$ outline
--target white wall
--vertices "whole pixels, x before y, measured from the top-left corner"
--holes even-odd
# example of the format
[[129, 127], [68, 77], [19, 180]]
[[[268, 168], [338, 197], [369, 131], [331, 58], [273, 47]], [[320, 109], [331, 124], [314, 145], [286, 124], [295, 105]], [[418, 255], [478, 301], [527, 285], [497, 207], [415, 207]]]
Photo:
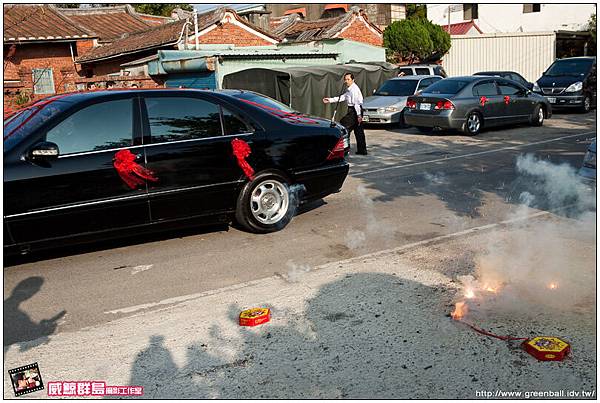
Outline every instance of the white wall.
[[443, 59], [443, 66], [449, 76], [460, 76], [469, 75], [481, 71], [514, 71], [519, 73], [530, 82], [537, 80], [545, 70], [555, 59], [556, 35], [552, 32], [544, 33], [509, 33], [487, 34], [476, 36], [457, 35], [451, 37], [452, 45], [449, 52]]
[[[523, 4], [484, 4], [478, 3], [478, 18], [474, 21], [484, 33], [515, 32], [533, 32], [562, 30], [573, 31], [584, 30], [591, 14], [596, 12], [596, 4], [542, 4], [540, 12], [530, 13], [523, 13]], [[438, 4], [427, 4], [427, 11], [428, 19], [437, 24], [445, 26], [448, 22], [447, 15], [448, 5]], [[462, 9], [451, 13], [450, 18], [450, 24], [465, 22]]]

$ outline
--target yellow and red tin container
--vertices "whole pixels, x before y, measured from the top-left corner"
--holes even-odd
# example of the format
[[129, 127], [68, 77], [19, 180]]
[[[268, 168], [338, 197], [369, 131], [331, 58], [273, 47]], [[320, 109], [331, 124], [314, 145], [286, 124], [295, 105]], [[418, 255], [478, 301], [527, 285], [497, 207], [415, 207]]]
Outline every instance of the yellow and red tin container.
[[556, 337], [540, 336], [527, 340], [523, 342], [524, 349], [530, 354], [539, 360], [544, 361], [561, 361], [570, 353], [570, 344]]
[[262, 324], [270, 321], [270, 308], [251, 308], [241, 312], [239, 318], [239, 326], [254, 326]]

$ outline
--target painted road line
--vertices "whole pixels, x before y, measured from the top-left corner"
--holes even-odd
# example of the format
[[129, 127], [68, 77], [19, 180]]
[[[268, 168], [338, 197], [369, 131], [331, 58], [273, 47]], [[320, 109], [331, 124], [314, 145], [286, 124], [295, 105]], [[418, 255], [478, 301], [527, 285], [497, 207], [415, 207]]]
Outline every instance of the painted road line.
[[398, 169], [415, 166], [439, 162], [443, 162], [456, 159], [466, 158], [483, 155], [495, 153], [508, 150], [512, 150], [537, 145], [550, 143], [562, 140], [596, 133], [596, 131], [590, 131], [592, 132], [587, 132], [571, 135], [535, 142], [513, 146], [504, 147], [495, 149], [478, 152], [459, 155], [431, 160], [399, 165], [390, 166], [357, 173], [351, 173], [351, 176], [356, 177], [366, 176], [367, 175], [394, 169]]
[[[328, 267], [377, 257], [439, 242], [478, 232], [484, 231], [526, 220], [553, 214], [552, 212], [545, 211], [541, 211], [536, 213], [499, 222], [475, 227], [469, 229], [408, 244], [398, 247], [375, 252], [334, 262], [326, 263], [313, 269], [312, 271], [328, 268]], [[273, 275], [273, 276], [203, 292], [170, 298], [156, 302], [143, 304], [107, 311], [103, 314], [126, 314], [167, 305], [176, 304], [212, 295], [228, 292], [255, 285], [259, 285], [268, 280], [282, 280], [281, 275]]]

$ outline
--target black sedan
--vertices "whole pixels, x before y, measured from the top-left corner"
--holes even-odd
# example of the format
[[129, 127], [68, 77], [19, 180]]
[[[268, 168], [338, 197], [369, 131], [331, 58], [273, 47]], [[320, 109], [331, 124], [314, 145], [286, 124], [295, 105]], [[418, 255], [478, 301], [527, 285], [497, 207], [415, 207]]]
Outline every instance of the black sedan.
[[274, 100], [252, 92], [231, 90], [215, 91], [159, 89], [155, 90], [113, 90], [52, 96], [8, 118], [4, 125], [4, 253], [22, 252], [65, 244], [133, 234], [167, 227], [230, 222], [233, 218], [250, 232], [265, 233], [282, 229], [291, 219], [299, 203], [324, 197], [340, 190], [349, 170], [344, 154], [346, 138], [344, 128], [330, 121], [297, 113]]
[[485, 127], [524, 123], [541, 126], [546, 118], [551, 117], [552, 111], [551, 106], [545, 98], [532, 92], [515, 82], [498, 77], [474, 76], [457, 77], [447, 78], [431, 85], [419, 96], [408, 97], [405, 113], [405, 122], [424, 132], [429, 132], [435, 128], [448, 129], [458, 129], [469, 135], [476, 135]]

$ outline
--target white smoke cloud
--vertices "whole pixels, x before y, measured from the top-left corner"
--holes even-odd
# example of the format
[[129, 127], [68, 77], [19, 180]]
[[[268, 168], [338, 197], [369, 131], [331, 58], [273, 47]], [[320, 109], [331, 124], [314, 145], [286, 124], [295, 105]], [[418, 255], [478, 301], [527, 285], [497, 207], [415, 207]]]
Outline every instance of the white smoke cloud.
[[294, 283], [299, 282], [304, 274], [310, 272], [311, 268], [309, 265], [299, 265], [295, 263], [290, 259], [286, 264], [288, 269], [286, 279], [290, 282]]
[[376, 241], [379, 245], [389, 246], [393, 240], [394, 230], [389, 224], [379, 220], [375, 214], [375, 209], [373, 199], [368, 195], [366, 187], [362, 184], [357, 187], [357, 191], [360, 211], [366, 220], [366, 224], [364, 230], [354, 229], [348, 230], [345, 237], [345, 244], [349, 249], [354, 250], [366, 246], [368, 241]]

